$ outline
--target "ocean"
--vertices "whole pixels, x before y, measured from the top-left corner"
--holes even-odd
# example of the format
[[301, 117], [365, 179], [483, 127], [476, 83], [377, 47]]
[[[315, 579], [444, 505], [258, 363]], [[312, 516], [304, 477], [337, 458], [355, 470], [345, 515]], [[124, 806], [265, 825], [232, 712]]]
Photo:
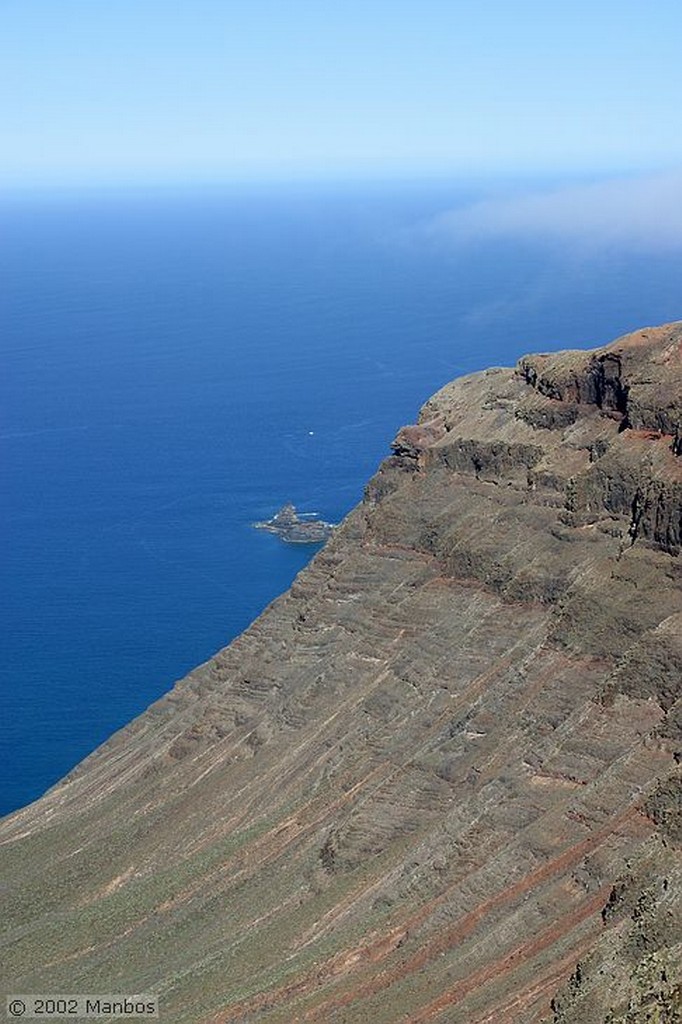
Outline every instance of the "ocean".
[[[0, 199], [2, 504], [1, 511], [3, 641], [0, 664], [0, 814], [34, 800], [84, 756], [247, 626], [310, 559], [316, 548], [289, 545], [251, 527], [288, 501], [337, 522], [355, 505], [400, 424], [414, 421], [421, 403], [450, 378], [492, 364], [510, 364], [526, 351], [597, 345], [641, 325], [679, 319], [682, 253], [623, 245], [577, 247], [545, 238], [459, 237], [429, 227], [446, 210], [467, 207], [484, 189], [444, 183], [254, 186], [7, 195]], [[488, 182], [485, 195], [508, 186]]]

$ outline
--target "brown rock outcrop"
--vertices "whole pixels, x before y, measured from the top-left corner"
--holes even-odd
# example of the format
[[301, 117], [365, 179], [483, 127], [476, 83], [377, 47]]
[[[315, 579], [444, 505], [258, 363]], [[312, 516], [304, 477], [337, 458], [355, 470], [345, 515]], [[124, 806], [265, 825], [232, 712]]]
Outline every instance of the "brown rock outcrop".
[[679, 453], [682, 323], [631, 334], [598, 351], [527, 357], [515, 369], [494, 369], [450, 383], [425, 405], [417, 425], [402, 429], [364, 498], [294, 584], [244, 634], [86, 760], [46, 797], [1, 823], [3, 983], [8, 991], [159, 992], [163, 1018], [177, 1022], [260, 1022], [517, 1024], [636, 1024], [654, 1004], [661, 1021], [679, 1019], [680, 951], [681, 568], [682, 461]]

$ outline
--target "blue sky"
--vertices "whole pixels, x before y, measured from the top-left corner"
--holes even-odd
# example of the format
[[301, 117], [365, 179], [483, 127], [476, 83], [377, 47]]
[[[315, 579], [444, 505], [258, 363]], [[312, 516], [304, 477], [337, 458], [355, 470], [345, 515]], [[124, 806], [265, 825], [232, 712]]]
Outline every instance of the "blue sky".
[[668, 0], [571, 0], [139, 0], [0, 0], [0, 87], [2, 98], [0, 181], [3, 185], [219, 181], [243, 179], [456, 176], [561, 172], [614, 173], [673, 168], [682, 164], [682, 63], [678, 57], [682, 28], [682, 4]]

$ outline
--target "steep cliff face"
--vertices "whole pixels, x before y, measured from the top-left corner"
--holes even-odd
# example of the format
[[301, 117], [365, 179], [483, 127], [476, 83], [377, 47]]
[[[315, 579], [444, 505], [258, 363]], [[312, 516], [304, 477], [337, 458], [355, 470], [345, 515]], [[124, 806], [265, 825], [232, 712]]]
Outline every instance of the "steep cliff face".
[[680, 759], [682, 755], [682, 533], [682, 323], [635, 333], [600, 350], [525, 358], [515, 370], [493, 369], [449, 384], [426, 404], [416, 425], [402, 429], [362, 501], [286, 595], [274, 602], [250, 629], [99, 750], [41, 800], [0, 824], [3, 985], [7, 991], [159, 992], [164, 1019], [176, 1022], [444, 1022], [459, 1024], [680, 1020]]

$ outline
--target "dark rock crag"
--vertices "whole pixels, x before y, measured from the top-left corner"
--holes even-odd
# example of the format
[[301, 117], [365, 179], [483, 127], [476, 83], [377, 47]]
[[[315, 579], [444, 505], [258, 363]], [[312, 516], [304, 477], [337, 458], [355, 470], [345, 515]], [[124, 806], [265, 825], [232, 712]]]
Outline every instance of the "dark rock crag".
[[527, 357], [515, 369], [494, 369], [450, 383], [426, 404], [416, 425], [402, 429], [361, 502], [295, 582], [247, 631], [91, 756], [45, 797], [0, 824], [2, 977], [6, 992], [158, 992], [163, 1018], [175, 1023], [514, 1024], [635, 1024], [682, 1019], [681, 859], [682, 659], [682, 323], [631, 334], [601, 349]]
[[319, 544], [328, 539], [335, 525], [319, 519], [316, 514], [312, 514], [305, 518], [299, 516], [294, 505], [289, 503], [283, 506], [270, 520], [253, 523], [255, 528], [273, 533], [286, 543], [307, 544]]

